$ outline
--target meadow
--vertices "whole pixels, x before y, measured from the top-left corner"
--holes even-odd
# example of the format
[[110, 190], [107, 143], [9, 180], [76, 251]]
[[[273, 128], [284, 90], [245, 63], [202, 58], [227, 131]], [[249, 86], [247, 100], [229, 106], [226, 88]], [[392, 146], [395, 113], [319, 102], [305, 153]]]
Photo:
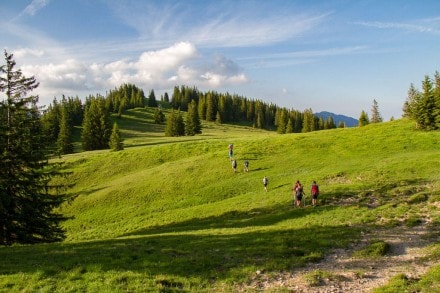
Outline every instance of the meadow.
[[[398, 277], [390, 281], [390, 288], [427, 292], [440, 291], [440, 248], [438, 244], [440, 216], [439, 212], [440, 188], [438, 167], [440, 159], [440, 132], [417, 131], [413, 122], [404, 119], [362, 127], [335, 129], [308, 133], [283, 135], [246, 126], [203, 123], [203, 134], [191, 137], [164, 137], [164, 126], [152, 123], [152, 109], [131, 109], [117, 121], [124, 140], [124, 151], [115, 152], [108, 150], [74, 153], [53, 161], [63, 161], [63, 171], [72, 173], [66, 178], [55, 179], [74, 185], [65, 192], [76, 197], [59, 210], [70, 218], [62, 224], [66, 231], [66, 240], [59, 243], [0, 247], [0, 292], [224, 292], [239, 291], [255, 277], [256, 272], [263, 272], [269, 276], [299, 268], [308, 263], [320, 261], [331, 249], [347, 247], [360, 239], [362, 233], [400, 225], [420, 225], [429, 221], [433, 241], [430, 256], [436, 263], [421, 280], [403, 284]], [[292, 185], [299, 179], [306, 187], [305, 208], [292, 207]], [[317, 207], [311, 207], [308, 189], [313, 179], [319, 183], [321, 192]], [[234, 146], [234, 157], [238, 162], [238, 171], [234, 174], [228, 155], [228, 146], [231, 142]], [[268, 193], [263, 190], [262, 176], [269, 177]], [[243, 172], [243, 160], [250, 161], [250, 172]], [[288, 291], [288, 288], [275, 288], [276, 291]]]

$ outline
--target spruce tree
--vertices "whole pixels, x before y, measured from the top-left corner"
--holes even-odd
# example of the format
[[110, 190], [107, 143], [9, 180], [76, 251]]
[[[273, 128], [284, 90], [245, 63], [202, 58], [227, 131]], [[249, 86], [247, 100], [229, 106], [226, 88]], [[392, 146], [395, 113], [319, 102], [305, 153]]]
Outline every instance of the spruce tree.
[[83, 123], [82, 139], [82, 143], [84, 150], [93, 150], [104, 149], [109, 148], [109, 141], [111, 133], [112, 125], [111, 127], [110, 115], [106, 107], [104, 98], [99, 96], [100, 97], [91, 97], [85, 111]]
[[378, 123], [383, 121], [383, 120], [379, 111], [379, 107], [377, 101], [374, 99], [373, 98], [373, 103], [371, 111], [371, 115], [372, 114], [370, 122], [373, 123]]
[[193, 99], [189, 105], [188, 104], [188, 109], [186, 121], [185, 130], [186, 135], [191, 136], [202, 133], [201, 132], [201, 123], [198, 115], [198, 111], [196, 103]]
[[68, 111], [67, 110], [67, 104], [63, 103], [61, 107], [61, 116], [60, 129], [58, 137], [57, 144], [58, 153], [61, 154], [68, 154], [73, 153], [74, 148], [73, 147], [72, 136], [71, 123]]
[[118, 151], [123, 150], [123, 142], [119, 128], [116, 122], [113, 125], [112, 132], [110, 137], [110, 141], [109, 143], [110, 149], [114, 151]]
[[365, 111], [362, 111], [360, 115], [358, 124], [359, 126], [360, 127], [368, 125], [370, 123], [368, 115]]
[[315, 123], [315, 116], [311, 108], [304, 110], [303, 125], [302, 132], [310, 132], [316, 130]]
[[172, 137], [177, 136], [181, 136], [185, 135], [185, 127], [184, 123], [180, 110], [177, 111], [173, 109], [167, 117], [167, 123], [165, 129], [165, 136], [169, 136]]
[[148, 106], [151, 107], [156, 107], [158, 106], [155, 95], [154, 90], [151, 90], [149, 95], [148, 102]]
[[167, 115], [166, 122], [165, 132], [165, 136], [171, 137], [176, 136], [175, 131], [176, 118], [176, 114], [174, 109], [172, 109], [170, 113]]
[[154, 114], [154, 123], [157, 124], [162, 124], [165, 120], [165, 116], [160, 108], [156, 108]]
[[66, 200], [66, 196], [50, 194], [51, 190], [50, 179], [58, 174], [52, 165], [48, 163], [47, 152], [47, 140], [44, 136], [40, 116], [40, 112], [37, 106], [38, 96], [28, 96], [28, 93], [37, 88], [39, 84], [34, 77], [26, 78], [21, 71], [15, 69], [16, 64], [12, 54], [4, 52], [6, 64], [0, 67], [0, 92], [6, 93], [6, 97], [0, 99], [0, 229], [0, 245], [7, 245], [18, 243], [29, 243], [58, 241], [64, 238], [64, 231], [60, 226], [60, 222], [66, 218], [53, 211]]

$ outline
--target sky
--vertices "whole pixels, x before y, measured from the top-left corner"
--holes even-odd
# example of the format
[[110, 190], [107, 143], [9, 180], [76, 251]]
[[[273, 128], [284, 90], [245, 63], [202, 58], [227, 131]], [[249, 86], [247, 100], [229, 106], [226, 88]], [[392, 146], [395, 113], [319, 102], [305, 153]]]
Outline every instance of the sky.
[[[125, 83], [131, 83], [143, 89], [146, 95], [153, 89], [158, 100], [165, 91], [171, 96], [174, 86], [186, 85], [200, 90], [234, 94], [301, 111], [311, 108], [314, 112], [327, 111], [352, 117], [358, 119], [362, 110], [370, 114], [374, 99], [384, 120], [399, 118], [411, 83], [419, 90], [426, 75], [433, 77], [440, 67], [440, 0], [313, 0], [247, 0], [243, 1], [175, 0], [0, 0], [0, 48], [14, 55], [15, 61], [26, 77], [34, 76], [41, 85], [31, 94], [38, 94], [41, 105], [47, 105], [63, 95], [84, 98], [89, 95], [102, 94]], [[3, 54], [0, 65], [5, 65]]]

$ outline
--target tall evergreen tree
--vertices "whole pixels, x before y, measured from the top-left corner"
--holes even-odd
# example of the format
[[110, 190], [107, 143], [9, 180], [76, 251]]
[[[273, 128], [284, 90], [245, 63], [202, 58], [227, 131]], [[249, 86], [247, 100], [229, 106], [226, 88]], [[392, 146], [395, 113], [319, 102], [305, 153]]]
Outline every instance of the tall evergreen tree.
[[58, 196], [51, 194], [50, 181], [57, 173], [47, 160], [46, 143], [41, 124], [39, 110], [37, 106], [38, 96], [28, 96], [28, 93], [37, 88], [39, 84], [34, 77], [26, 78], [21, 71], [15, 69], [16, 64], [11, 53], [4, 52], [6, 64], [0, 67], [0, 92], [6, 93], [6, 97], [0, 101], [0, 238], [0, 245], [7, 245], [18, 243], [29, 243], [59, 241], [64, 238], [64, 232], [59, 223], [66, 218], [53, 211], [67, 199], [62, 195]]
[[188, 109], [186, 121], [185, 130], [186, 135], [191, 136], [202, 133], [201, 132], [201, 128], [202, 130], [200, 119], [199, 119], [197, 106], [195, 100], [192, 100], [190, 104], [188, 105]]
[[421, 99], [420, 99], [417, 112], [418, 112], [418, 117], [416, 118], [418, 122], [420, 128], [430, 130], [436, 129], [436, 103], [434, 94], [433, 83], [429, 76], [425, 76], [425, 78], [422, 84], [423, 91], [421, 94]]
[[277, 132], [280, 134], [284, 134], [286, 131], [287, 113], [288, 112], [284, 109], [278, 109], [280, 110], [276, 113], [279, 113], [277, 121], [278, 125], [277, 126]]
[[109, 148], [109, 141], [111, 133], [112, 125], [111, 127], [110, 115], [105, 105], [105, 101], [103, 97], [99, 96], [97, 98], [93, 97], [89, 99], [89, 106], [86, 108], [84, 116], [82, 136], [82, 142], [84, 150], [93, 150], [104, 149]]
[[151, 90], [149, 95], [148, 102], [148, 106], [151, 107], [157, 107], [157, 103], [155, 95], [154, 90]]
[[72, 138], [72, 134], [71, 123], [68, 111], [67, 109], [68, 105], [64, 102], [61, 107], [61, 118], [60, 129], [58, 137], [57, 144], [58, 153], [61, 154], [68, 154], [73, 153], [74, 150]]
[[306, 109], [304, 112], [302, 133], [303, 132], [309, 132], [314, 131], [316, 130], [315, 119], [316, 118], [314, 114], [313, 113], [312, 109]]
[[365, 126], [369, 124], [370, 122], [368, 115], [365, 111], [362, 111], [359, 118], [358, 122], [359, 127]]
[[180, 110], [176, 111], [177, 110], [172, 109], [170, 113], [167, 117], [167, 123], [165, 129], [165, 136], [171, 136], [169, 137], [179, 136], [183, 136], [185, 133], [185, 127], [184, 123]]
[[165, 116], [160, 108], [156, 108], [154, 114], [154, 123], [156, 124], [160, 124], [164, 123], [165, 119]]
[[373, 103], [371, 111], [371, 118], [370, 122], [373, 123], [378, 123], [383, 121], [383, 120], [379, 111], [379, 107], [377, 102], [374, 98], [373, 101]]
[[119, 128], [116, 122], [113, 125], [112, 132], [110, 137], [110, 141], [109, 143], [110, 149], [114, 151], [118, 151], [123, 150], [123, 142]]
[[404, 104], [403, 111], [403, 116], [412, 119], [416, 119], [417, 115], [418, 117], [417, 110], [417, 106], [419, 102], [420, 98], [420, 94], [412, 82], [408, 91], [407, 98]]

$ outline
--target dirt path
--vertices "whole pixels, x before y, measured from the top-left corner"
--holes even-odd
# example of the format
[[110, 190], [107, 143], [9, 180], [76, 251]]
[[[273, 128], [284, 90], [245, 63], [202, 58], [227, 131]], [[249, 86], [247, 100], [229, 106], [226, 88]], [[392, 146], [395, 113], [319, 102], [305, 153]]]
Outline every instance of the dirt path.
[[[428, 232], [428, 224], [423, 224], [412, 228], [401, 226], [385, 230], [374, 231], [374, 233], [364, 234], [361, 242], [349, 248], [335, 250], [318, 263], [313, 263], [294, 271], [269, 277], [263, 273], [257, 273], [253, 283], [243, 290], [271, 290], [282, 289], [297, 292], [368, 292], [387, 283], [390, 278], [401, 273], [410, 278], [418, 278], [428, 270], [431, 264], [421, 259], [424, 255], [423, 248], [430, 244], [423, 235]], [[368, 244], [373, 239], [383, 240], [389, 244], [392, 250], [386, 256], [375, 259], [353, 258], [352, 253]], [[305, 277], [318, 271], [326, 272], [327, 277], [320, 278], [317, 285], [311, 286]]]

